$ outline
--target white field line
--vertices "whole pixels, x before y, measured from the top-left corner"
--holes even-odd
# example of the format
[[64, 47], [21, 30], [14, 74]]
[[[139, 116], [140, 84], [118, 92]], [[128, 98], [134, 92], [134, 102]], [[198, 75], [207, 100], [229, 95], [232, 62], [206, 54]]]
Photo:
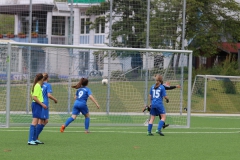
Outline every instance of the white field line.
[[[220, 128], [204, 127], [200, 127], [184, 128], [170, 128], [170, 125], [168, 128], [163, 130], [163, 131], [170, 130], [177, 130], [181, 129], [194, 130], [211, 130], [209, 129], [214, 130], [240, 130], [240, 126], [239, 128]], [[145, 126], [133, 127], [135, 126], [119, 127], [100, 127], [92, 126], [97, 130], [111, 130], [115, 129], [118, 130], [128, 130], [137, 129], [141, 130], [146, 128]], [[8, 130], [21, 129], [29, 129], [28, 125], [27, 127], [17, 127], [13, 126], [15, 127], [8, 128]], [[84, 128], [84, 126], [69, 126], [66, 128], [77, 129], [75, 128], [79, 129]], [[56, 127], [51, 126], [47, 126], [46, 128], [47, 130], [50, 129], [56, 129], [60, 128], [60, 126]]]
[[[110, 113], [102, 112], [90, 112], [91, 115], [141, 115], [146, 116], [144, 115], [149, 115], [148, 113], [136, 112], [108, 112]], [[214, 114], [204, 113], [191, 113], [191, 116], [222, 116], [220, 117], [224, 116], [228, 116], [227, 117], [231, 116], [240, 117], [240, 114], [216, 114], [212, 113]], [[10, 114], [26, 114], [26, 111], [10, 111]], [[176, 115], [176, 116], [178, 115], [187, 116], [187, 113], [167, 113], [167, 115]], [[49, 114], [70, 114], [72, 113], [62, 112], [51, 112], [51, 110]], [[6, 114], [6, 111], [0, 111], [0, 114]], [[28, 113], [31, 114], [31, 112]]]
[[[238, 134], [240, 133], [240, 129], [239, 131], [229, 132], [164, 132], [164, 134]], [[92, 133], [115, 133], [136, 134], [146, 134], [146, 131], [142, 132], [138, 132], [126, 131], [89, 131]], [[0, 132], [29, 132], [29, 130], [0, 130]], [[84, 133], [84, 131], [64, 131], [64, 133]], [[44, 130], [44, 132], [60, 133], [58, 132], [60, 131], [54, 131]]]

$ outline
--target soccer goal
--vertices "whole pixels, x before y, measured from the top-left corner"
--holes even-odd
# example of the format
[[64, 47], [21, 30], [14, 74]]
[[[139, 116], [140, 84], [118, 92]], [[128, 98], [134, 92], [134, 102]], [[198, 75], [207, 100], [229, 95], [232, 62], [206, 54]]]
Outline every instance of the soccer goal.
[[[192, 63], [192, 51], [178, 50], [149, 49], [135, 48], [100, 47], [90, 46], [59, 45], [47, 44], [21, 43], [11, 42], [4, 45], [5, 49], [1, 51], [1, 62], [7, 62], [2, 65], [2, 72], [0, 89], [1, 101], [0, 124], [7, 127], [16, 125], [20, 126], [27, 125], [31, 122], [31, 108], [30, 91], [34, 76], [38, 73], [48, 72], [50, 78], [48, 82], [52, 85], [53, 95], [58, 99], [58, 103], [56, 104], [50, 100], [50, 116], [48, 125], [59, 126], [71, 115], [72, 106], [74, 102], [74, 96], [76, 91], [70, 87], [76, 84], [82, 76], [89, 79], [89, 87], [101, 108], [97, 109], [93, 102], [89, 100], [88, 104], [91, 120], [91, 125], [110, 126], [143, 126], [146, 120], [149, 116], [149, 112], [141, 110], [148, 104], [148, 97], [150, 86], [155, 83], [153, 78], [155, 74], [159, 74], [163, 75], [165, 83], [167, 80], [171, 86], [180, 85], [182, 87], [167, 91], [170, 102], [164, 105], [167, 111], [167, 122], [172, 127], [190, 127], [191, 81], [192, 65], [187, 65]], [[75, 126], [83, 126], [84, 116], [81, 115], [70, 125]], [[107, 79], [107, 83], [102, 84], [102, 79]]]
[[195, 112], [215, 113], [228, 114], [239, 114], [240, 112], [240, 105], [239, 107], [240, 101], [240, 76], [232, 76], [212, 75], [197, 75], [195, 78], [192, 90], [192, 113]]

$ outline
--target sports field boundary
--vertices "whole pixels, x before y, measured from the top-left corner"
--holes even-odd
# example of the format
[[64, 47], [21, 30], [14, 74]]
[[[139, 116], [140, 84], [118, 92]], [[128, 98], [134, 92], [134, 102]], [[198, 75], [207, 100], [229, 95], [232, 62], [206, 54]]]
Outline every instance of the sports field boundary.
[[[144, 113], [140, 112], [130, 112], [126, 113], [120, 112], [108, 112], [110, 113], [104, 112], [91, 112], [91, 115], [107, 115], [105, 116], [110, 115], [149, 115], [149, 113], [147, 112]], [[240, 113], [232, 114], [228, 114], [224, 113], [226, 114], [216, 113], [191, 113], [191, 116], [240, 116]], [[26, 111], [11, 111], [10, 114], [27, 114]], [[188, 114], [186, 113], [168, 113], [166, 114], [170, 116], [173, 115], [181, 115], [185, 116]], [[49, 114], [71, 114], [71, 111], [70, 113], [66, 112], [51, 112], [50, 110]], [[6, 111], [0, 111], [0, 114], [6, 114]], [[32, 114], [30, 111], [28, 114]]]

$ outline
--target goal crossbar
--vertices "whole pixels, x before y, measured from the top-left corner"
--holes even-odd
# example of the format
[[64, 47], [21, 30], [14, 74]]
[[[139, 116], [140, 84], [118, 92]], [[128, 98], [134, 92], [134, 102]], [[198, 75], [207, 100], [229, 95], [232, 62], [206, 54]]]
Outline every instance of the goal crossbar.
[[176, 50], [160, 49], [156, 49], [138, 48], [130, 48], [112, 47], [104, 47], [88, 46], [70, 45], [63, 45], [49, 44], [31, 43], [24, 43], [12, 42], [8, 42], [10, 45], [15, 46], [26, 46], [43, 47], [51, 47], [64, 48], [81, 49], [101, 50], [108, 50], [125, 51], [133, 51], [150, 52], [164, 52], [177, 53], [181, 53], [192, 54], [192, 51], [190, 50]]

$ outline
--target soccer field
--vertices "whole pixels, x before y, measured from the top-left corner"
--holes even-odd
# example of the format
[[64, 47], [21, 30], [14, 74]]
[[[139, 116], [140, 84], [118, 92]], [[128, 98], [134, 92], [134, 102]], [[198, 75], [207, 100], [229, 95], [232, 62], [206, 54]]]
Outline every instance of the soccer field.
[[[163, 130], [164, 137], [154, 134], [154, 136], [147, 136], [147, 126], [135, 127], [117, 127], [107, 126], [103, 127], [95, 126], [90, 126], [91, 134], [85, 134], [82, 125], [78, 127], [77, 123], [73, 126], [69, 126], [63, 134], [59, 132], [60, 127], [55, 127], [47, 126], [43, 131], [40, 138], [45, 144], [36, 146], [31, 146], [27, 145], [28, 133], [29, 127], [22, 127], [0, 128], [1, 145], [0, 146], [0, 155], [1, 159], [45, 159], [49, 160], [62, 159], [90, 159], [95, 160], [122, 159], [126, 160], [143, 159], [156, 159], [179, 160], [196, 160], [200, 159], [213, 160], [217, 159], [220, 160], [238, 160], [240, 156], [239, 148], [240, 126], [240, 116], [191, 116], [191, 127], [183, 129], [181, 128], [173, 128], [169, 127]], [[156, 128], [157, 127], [153, 127], [153, 134]]]

